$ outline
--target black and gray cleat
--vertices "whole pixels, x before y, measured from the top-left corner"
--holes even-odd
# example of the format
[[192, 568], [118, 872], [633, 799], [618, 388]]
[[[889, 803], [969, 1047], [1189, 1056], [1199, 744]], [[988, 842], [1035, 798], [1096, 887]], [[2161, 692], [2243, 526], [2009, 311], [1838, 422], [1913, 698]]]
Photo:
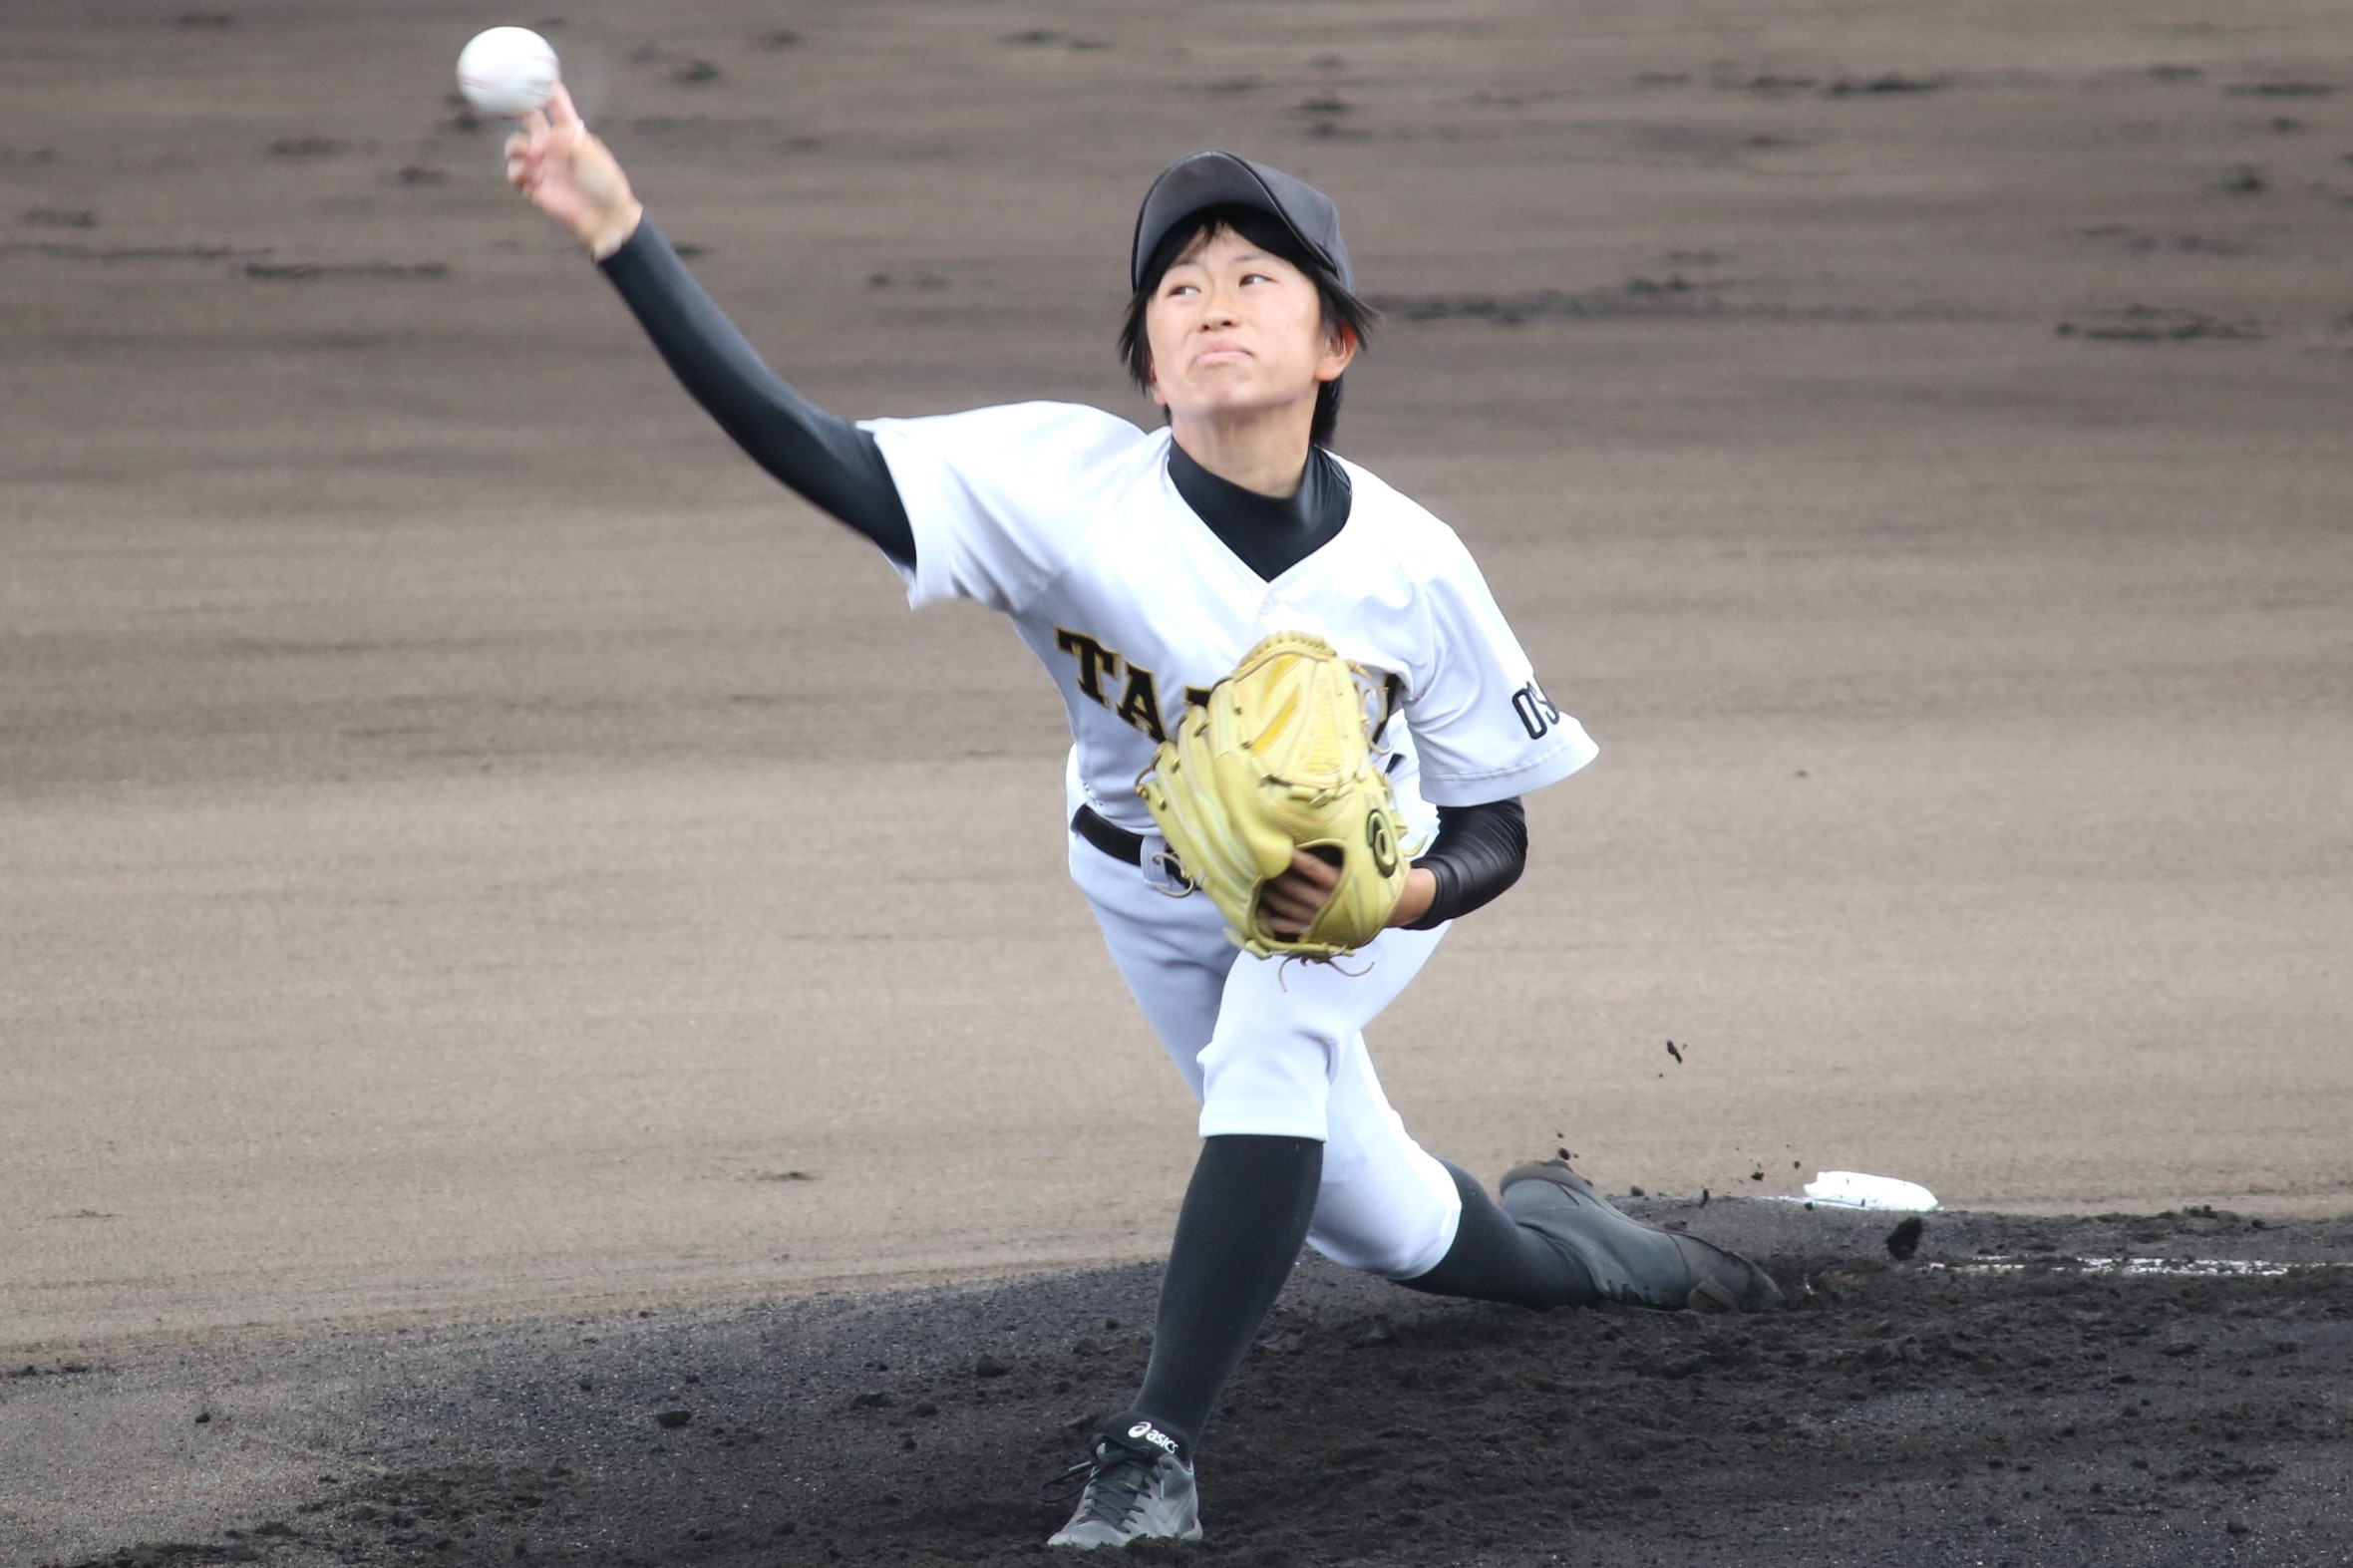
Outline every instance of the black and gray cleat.
[[1763, 1311], [1781, 1305], [1783, 1294], [1763, 1269], [1734, 1253], [1685, 1234], [1660, 1230], [1617, 1211], [1588, 1181], [1560, 1160], [1516, 1166], [1503, 1178], [1501, 1206], [1515, 1221], [1583, 1262], [1604, 1299], [1645, 1307], [1723, 1313]]
[[1089, 1458], [1070, 1468], [1069, 1477], [1086, 1476], [1077, 1507], [1068, 1523], [1046, 1541], [1048, 1546], [1081, 1548], [1123, 1547], [1138, 1539], [1155, 1538], [1189, 1541], [1201, 1539], [1192, 1466], [1173, 1446], [1166, 1451], [1150, 1442], [1155, 1437], [1170, 1441], [1147, 1421], [1138, 1421], [1126, 1434], [1100, 1433]]

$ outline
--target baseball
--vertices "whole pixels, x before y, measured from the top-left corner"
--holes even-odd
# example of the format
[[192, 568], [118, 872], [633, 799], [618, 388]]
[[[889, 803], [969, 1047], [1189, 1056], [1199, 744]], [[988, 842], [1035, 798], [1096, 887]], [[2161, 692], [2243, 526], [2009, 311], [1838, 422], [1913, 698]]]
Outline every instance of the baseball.
[[556, 56], [550, 45], [539, 35], [522, 27], [501, 26], [482, 32], [467, 44], [459, 57], [457, 69], [460, 91], [477, 110], [495, 116], [517, 118], [544, 107], [560, 75]]

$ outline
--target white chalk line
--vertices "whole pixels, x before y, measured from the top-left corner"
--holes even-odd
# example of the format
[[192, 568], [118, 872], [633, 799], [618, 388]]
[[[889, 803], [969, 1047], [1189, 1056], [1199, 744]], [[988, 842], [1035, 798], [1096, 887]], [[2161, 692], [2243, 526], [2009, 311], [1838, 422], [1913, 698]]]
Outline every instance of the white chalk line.
[[2344, 1262], [2289, 1263], [2255, 1259], [2221, 1259], [2122, 1256], [2050, 1255], [1995, 1255], [1962, 1262], [1927, 1260], [1922, 1266], [1932, 1270], [1980, 1274], [2024, 1272], [2035, 1268], [2114, 1276], [2216, 1277], [2278, 1277], [2300, 1269], [2341, 1269], [2353, 1266]]

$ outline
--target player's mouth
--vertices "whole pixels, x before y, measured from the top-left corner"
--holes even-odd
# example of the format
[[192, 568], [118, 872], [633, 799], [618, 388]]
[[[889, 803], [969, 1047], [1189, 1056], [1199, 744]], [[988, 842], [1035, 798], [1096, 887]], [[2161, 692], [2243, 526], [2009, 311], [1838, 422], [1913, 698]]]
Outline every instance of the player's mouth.
[[1205, 346], [1194, 355], [1193, 364], [1198, 368], [1207, 368], [1242, 362], [1251, 357], [1250, 351], [1236, 344], [1213, 342]]

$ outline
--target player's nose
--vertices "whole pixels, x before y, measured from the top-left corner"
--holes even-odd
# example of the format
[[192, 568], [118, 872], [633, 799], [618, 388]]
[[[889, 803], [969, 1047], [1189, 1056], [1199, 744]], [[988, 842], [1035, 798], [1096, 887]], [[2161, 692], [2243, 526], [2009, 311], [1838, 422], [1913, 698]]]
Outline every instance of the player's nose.
[[1229, 292], [1220, 290], [1212, 292], [1205, 298], [1199, 320], [1203, 328], [1213, 330], [1231, 326], [1239, 322], [1238, 304]]

